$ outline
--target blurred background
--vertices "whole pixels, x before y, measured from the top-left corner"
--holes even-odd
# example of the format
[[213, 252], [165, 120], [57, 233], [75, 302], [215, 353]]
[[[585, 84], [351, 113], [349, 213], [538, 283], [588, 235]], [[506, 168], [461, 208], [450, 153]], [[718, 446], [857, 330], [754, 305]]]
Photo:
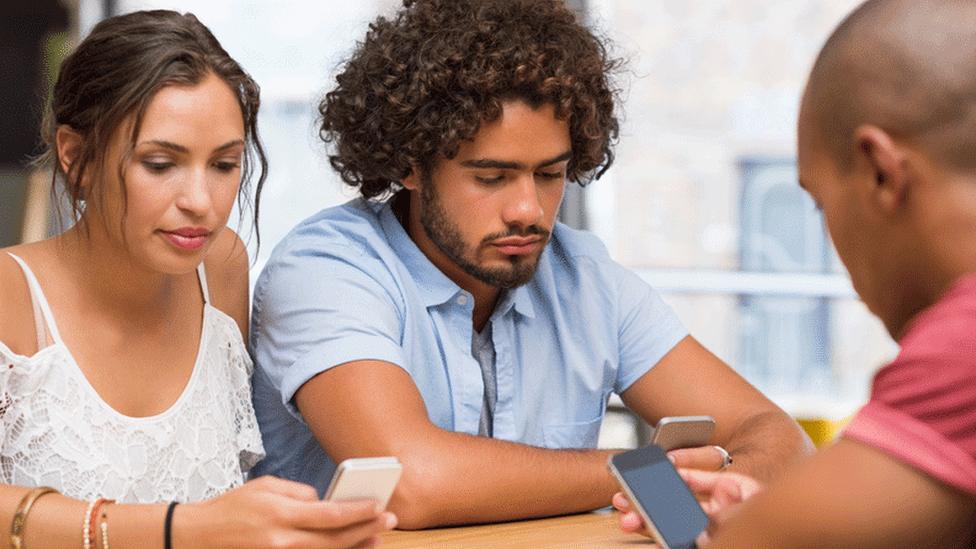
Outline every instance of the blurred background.
[[[807, 71], [831, 29], [860, 2], [856, 0], [565, 0], [590, 25], [613, 40], [615, 53], [630, 60], [621, 77], [623, 129], [615, 165], [603, 178], [584, 189], [571, 185], [561, 212], [564, 222], [599, 234], [617, 260], [638, 272], [661, 292], [697, 338], [803, 423], [817, 439], [826, 439], [867, 398], [871, 374], [898, 350], [882, 327], [857, 298], [827, 236], [819, 213], [797, 184], [794, 147], [797, 110]], [[260, 129], [272, 167], [263, 198], [260, 251], [246, 220], [239, 227], [252, 249], [253, 282], [277, 242], [304, 217], [353, 197], [330, 169], [316, 131], [317, 101], [331, 86], [339, 66], [376, 16], [393, 14], [399, 0], [206, 0], [6, 0], [0, 10], [0, 223], [0, 247], [46, 237], [70, 220], [57, 220], [48, 175], [31, 168], [27, 160], [36, 153], [42, 109], [60, 60], [101, 18], [138, 9], [163, 8], [194, 12], [263, 87]], [[634, 446], [647, 432], [614, 401], [601, 435], [601, 445]]]

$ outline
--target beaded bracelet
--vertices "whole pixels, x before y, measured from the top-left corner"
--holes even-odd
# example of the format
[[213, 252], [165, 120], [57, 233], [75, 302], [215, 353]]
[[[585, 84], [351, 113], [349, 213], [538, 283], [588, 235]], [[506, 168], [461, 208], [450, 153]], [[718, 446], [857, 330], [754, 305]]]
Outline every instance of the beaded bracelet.
[[100, 518], [100, 529], [102, 537], [102, 549], [109, 549], [108, 519], [107, 518], [107, 506], [115, 503], [115, 500], [106, 500], [106, 505], [102, 508]]
[[98, 498], [88, 517], [88, 525], [86, 529], [87, 538], [91, 540], [93, 547], [97, 546], [96, 533], [94, 528], [96, 519], [100, 514], [99, 512], [105, 504], [109, 504], [114, 503], [114, 500], [103, 498]]
[[84, 519], [83, 526], [83, 545], [84, 549], [93, 549], [92, 543], [95, 539], [95, 533], [92, 527], [99, 510], [105, 503], [114, 503], [114, 500], [99, 497], [89, 503]]
[[91, 515], [94, 508], [99, 501], [99, 499], [94, 499], [89, 502], [83, 518], [83, 549], [91, 549], [91, 537], [90, 533]]
[[37, 499], [46, 494], [51, 493], [60, 493], [55, 489], [50, 487], [42, 486], [33, 489], [26, 493], [20, 501], [16, 510], [11, 524], [10, 537], [10, 544], [15, 549], [25, 549], [24, 535], [27, 516]]

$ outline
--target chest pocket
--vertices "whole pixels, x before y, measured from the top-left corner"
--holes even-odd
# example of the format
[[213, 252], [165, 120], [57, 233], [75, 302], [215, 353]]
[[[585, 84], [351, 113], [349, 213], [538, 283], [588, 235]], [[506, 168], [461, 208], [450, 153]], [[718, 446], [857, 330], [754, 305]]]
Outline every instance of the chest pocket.
[[596, 448], [602, 419], [602, 415], [589, 421], [564, 424], [552, 424], [543, 426], [543, 436], [546, 447], [554, 449], [585, 448]]

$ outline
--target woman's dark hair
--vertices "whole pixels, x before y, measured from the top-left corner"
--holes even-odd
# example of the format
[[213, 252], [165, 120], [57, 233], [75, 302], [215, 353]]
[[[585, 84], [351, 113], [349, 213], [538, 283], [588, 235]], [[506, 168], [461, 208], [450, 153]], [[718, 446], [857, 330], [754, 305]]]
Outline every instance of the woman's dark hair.
[[[259, 174], [254, 190], [253, 209], [256, 235], [261, 192], [267, 173], [267, 159], [257, 132], [257, 114], [260, 102], [258, 85], [223, 48], [207, 27], [193, 15], [164, 10], [134, 12], [109, 18], [99, 23], [61, 65], [42, 132], [46, 150], [37, 162], [52, 165], [54, 182], [62, 175], [74, 217], [78, 219], [87, 200], [98, 200], [97, 175], [106, 171], [105, 155], [110, 139], [130, 116], [133, 121], [128, 145], [117, 168], [120, 180], [124, 180], [126, 161], [132, 153], [146, 108], [157, 92], [169, 85], [193, 86], [212, 73], [223, 80], [236, 95], [243, 115], [246, 147], [242, 164], [242, 181], [237, 203], [242, 211], [252, 204], [250, 186], [256, 156]], [[81, 150], [66, 174], [62, 172], [55, 139], [56, 130], [63, 124], [82, 135]], [[82, 175], [92, 175], [93, 187], [85, 194], [79, 184]]]
[[533, 106], [553, 104], [558, 117], [569, 122], [573, 153], [567, 176], [583, 185], [602, 175], [612, 163], [619, 126], [614, 110], [617, 91], [609, 79], [621, 63], [609, 55], [606, 44], [581, 24], [561, 0], [404, 0], [404, 7], [393, 19], [379, 18], [372, 23], [367, 34], [337, 77], [337, 87], [327, 94], [320, 104], [322, 140], [335, 146], [329, 161], [345, 182], [368, 198], [387, 196], [400, 188], [399, 182], [416, 169], [429, 170], [438, 156], [454, 158], [462, 141], [473, 139], [481, 124], [499, 119], [503, 102], [519, 98]]

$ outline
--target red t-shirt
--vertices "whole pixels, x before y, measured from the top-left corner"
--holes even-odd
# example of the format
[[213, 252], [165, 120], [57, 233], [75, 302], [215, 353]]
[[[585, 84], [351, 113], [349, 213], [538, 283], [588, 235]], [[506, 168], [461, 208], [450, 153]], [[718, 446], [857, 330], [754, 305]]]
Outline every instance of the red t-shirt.
[[956, 282], [950, 291], [935, 304], [914, 317], [900, 341], [901, 351], [895, 360], [875, 374], [870, 402], [862, 408], [845, 430], [843, 436], [872, 446], [948, 485], [976, 497], [976, 275], [969, 275]]

